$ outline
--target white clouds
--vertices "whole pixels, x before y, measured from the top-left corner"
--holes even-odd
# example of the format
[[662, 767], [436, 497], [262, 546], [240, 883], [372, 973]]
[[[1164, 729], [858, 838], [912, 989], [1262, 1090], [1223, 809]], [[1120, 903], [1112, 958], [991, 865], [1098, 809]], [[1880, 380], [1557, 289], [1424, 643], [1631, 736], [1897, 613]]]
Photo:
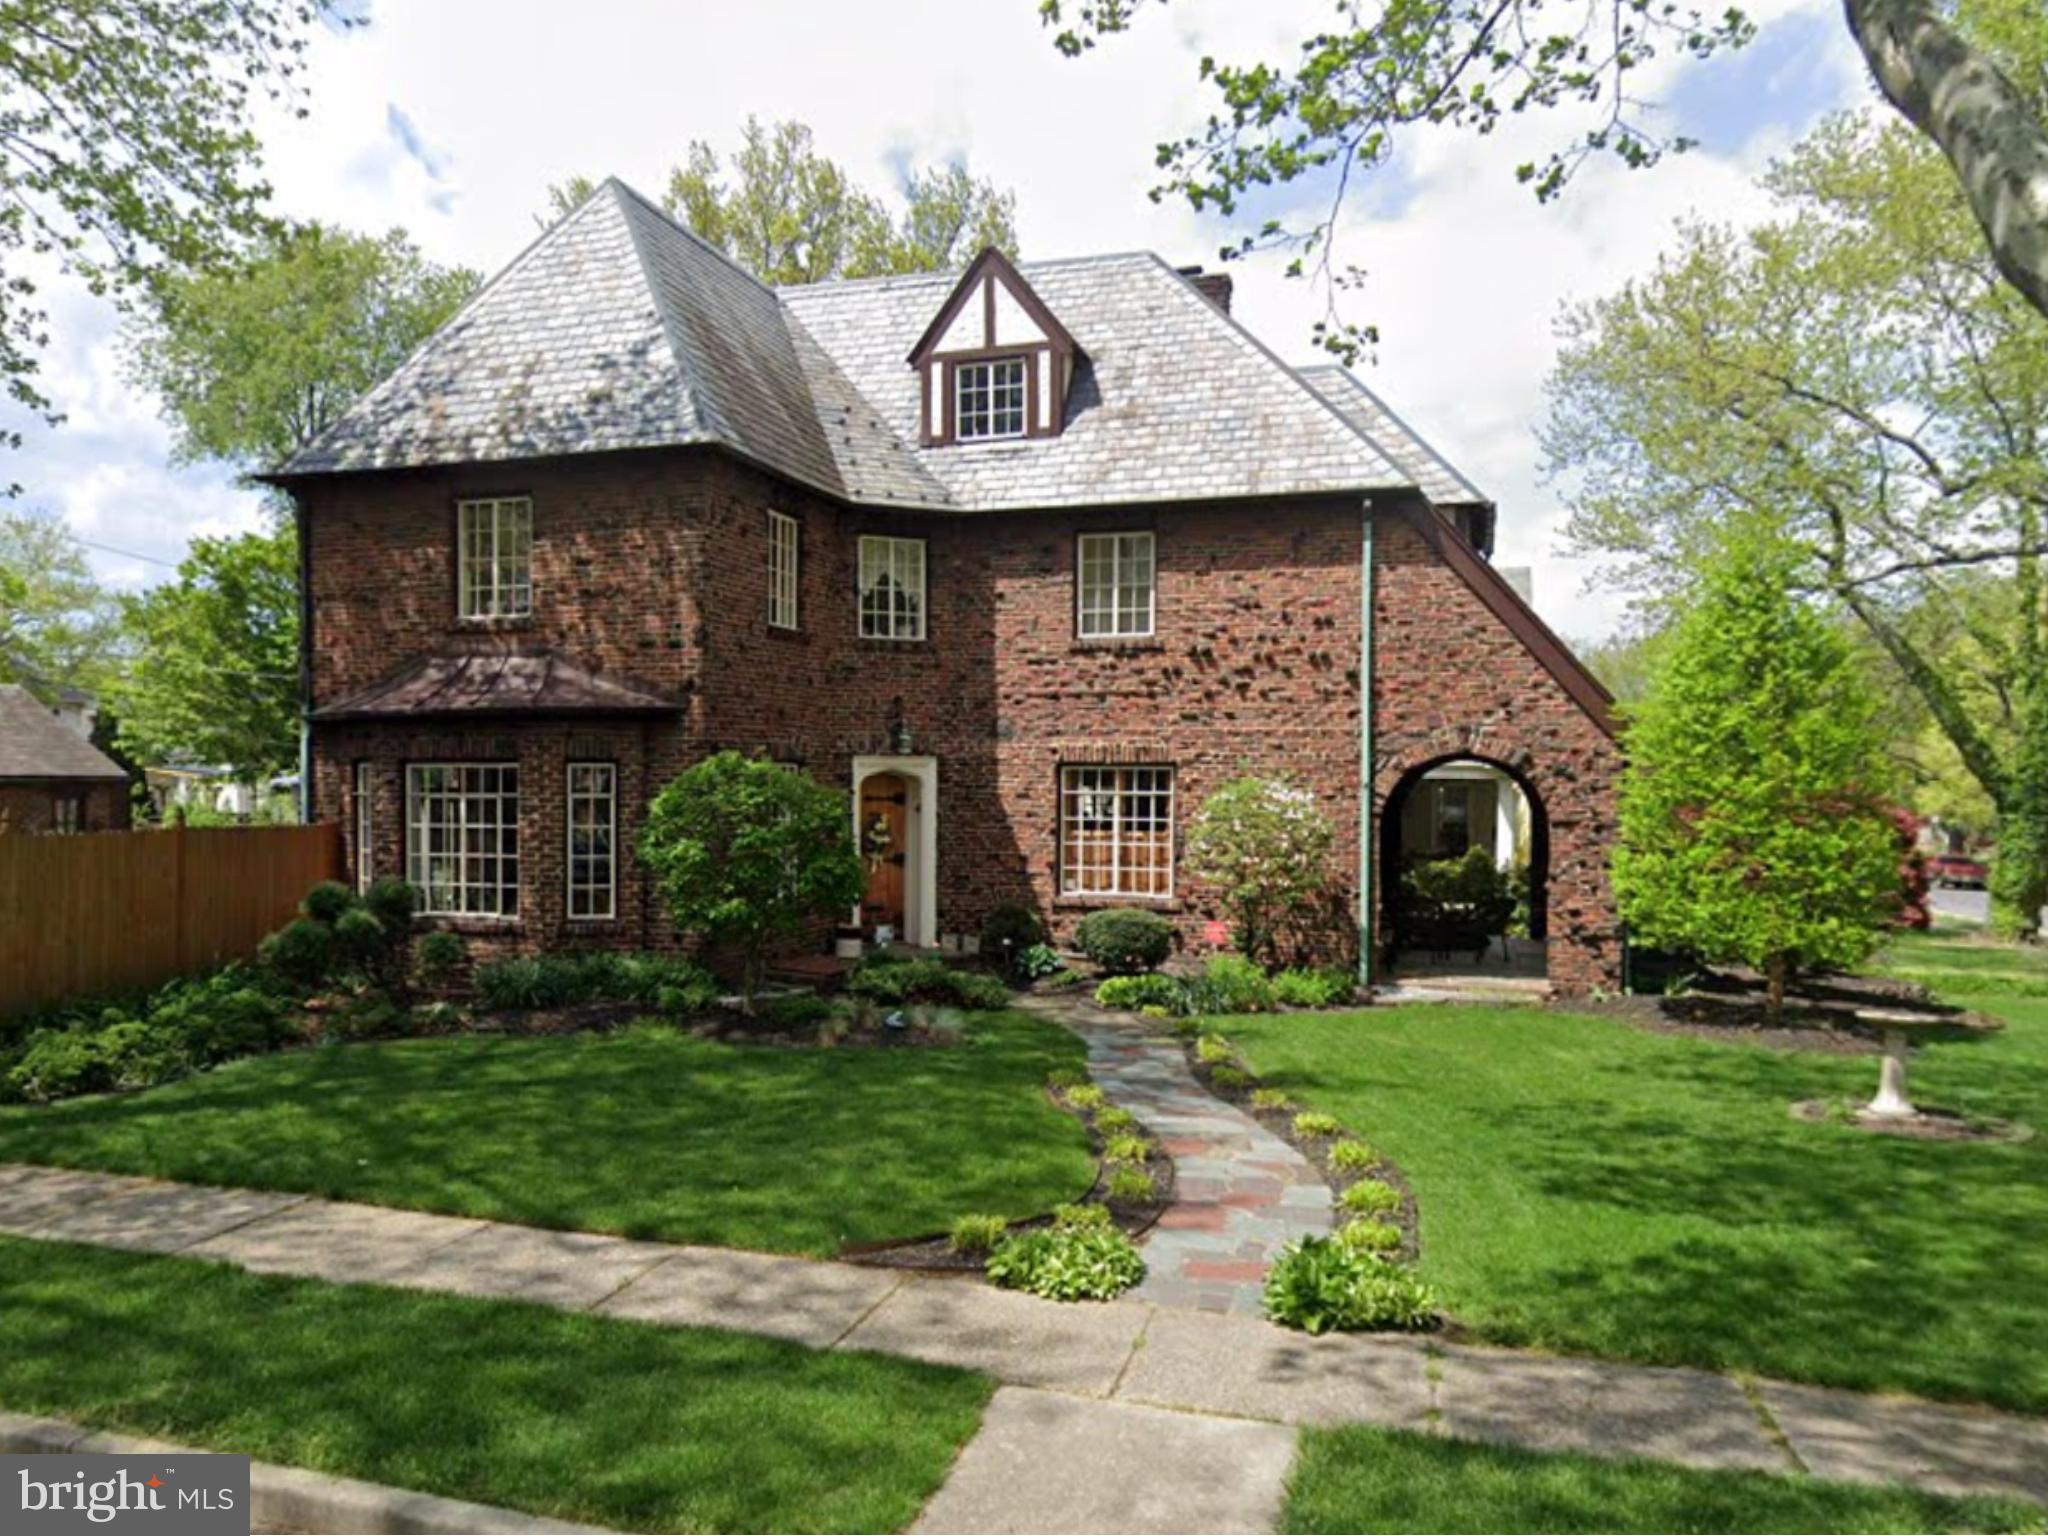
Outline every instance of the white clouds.
[[[496, 271], [533, 238], [548, 184], [574, 174], [615, 174], [655, 194], [693, 137], [729, 149], [746, 114], [809, 121], [822, 147], [872, 183], [890, 182], [905, 166], [966, 155], [977, 172], [1015, 190], [1027, 256], [1152, 247], [1175, 261], [1210, 260], [1230, 232], [1174, 203], [1151, 204], [1154, 145], [1198, 124], [1212, 105], [1194, 73], [1199, 57], [1292, 59], [1296, 41], [1331, 19], [1325, 0], [1178, 0], [1078, 62], [1058, 57], [1029, 0], [898, 0], [887, 6], [823, 5], [810, 0], [635, 5], [621, 0], [437, 0], [434, 5], [376, 6], [369, 28], [317, 37], [311, 53], [309, 117], [265, 116], [268, 172], [284, 212], [372, 230], [404, 225], [434, 257]], [[1604, 628], [1613, 605], [1579, 598], [1578, 574], [1548, 555], [1558, 509], [1535, 481], [1534, 430], [1558, 302], [1603, 290], [1649, 262], [1683, 210], [1744, 217], [1758, 206], [1748, 180], [1774, 145], [1856, 87], [1857, 67], [1837, 18], [1751, 71], [1716, 62], [1682, 88], [1681, 110], [1712, 102], [1710, 147], [1637, 176], [1595, 166], [1560, 204], [1540, 209], [1510, 171], [1557, 123], [1517, 124], [1489, 141], [1443, 135], [1412, 143], [1402, 164], [1399, 217], [1347, 219], [1346, 251], [1373, 275], [1353, 304], [1386, 333], [1372, 383], [1501, 501], [1502, 560], [1538, 565], [1538, 604], [1559, 627], [1581, 634]], [[43, 434], [10, 474], [99, 540], [174, 557], [186, 533], [255, 524], [258, 501], [217, 474], [163, 469], [167, 438], [153, 411], [121, 381], [105, 311], [67, 299], [47, 380], [74, 426]], [[1281, 355], [1305, 360], [1317, 300], [1269, 260], [1237, 269], [1238, 311]], [[1831, 0], [1766, 0], [1765, 21], [1834, 16]]]

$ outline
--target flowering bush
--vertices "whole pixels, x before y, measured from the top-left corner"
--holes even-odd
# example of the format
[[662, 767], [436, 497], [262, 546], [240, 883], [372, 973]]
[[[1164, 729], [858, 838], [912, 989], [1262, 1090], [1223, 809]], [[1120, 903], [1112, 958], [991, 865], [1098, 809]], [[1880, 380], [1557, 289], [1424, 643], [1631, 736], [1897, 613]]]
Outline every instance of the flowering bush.
[[1206, 800], [1189, 833], [1186, 858], [1190, 871], [1216, 888], [1235, 928], [1237, 948], [1253, 960], [1279, 962], [1282, 940], [1306, 926], [1318, 911], [1329, 880], [1328, 858], [1334, 839], [1334, 828], [1310, 791], [1284, 779], [1245, 777], [1226, 783]]

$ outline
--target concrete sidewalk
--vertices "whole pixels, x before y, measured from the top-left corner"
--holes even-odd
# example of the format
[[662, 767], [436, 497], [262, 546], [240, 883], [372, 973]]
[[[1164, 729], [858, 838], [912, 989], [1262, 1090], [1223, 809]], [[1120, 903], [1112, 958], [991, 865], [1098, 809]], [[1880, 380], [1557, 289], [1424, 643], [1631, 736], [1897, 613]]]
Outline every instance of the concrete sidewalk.
[[[1364, 1422], [1537, 1448], [1648, 1456], [1697, 1467], [1800, 1471], [1845, 1482], [1910, 1482], [1937, 1492], [2016, 1495], [2048, 1502], [2048, 1420], [1778, 1383], [1744, 1384], [1710, 1373], [1531, 1355], [1387, 1336], [1306, 1337], [1253, 1318], [1122, 1302], [1062, 1306], [960, 1279], [933, 1279], [836, 1263], [536, 1229], [273, 1193], [217, 1189], [69, 1170], [0, 1165], [0, 1232], [220, 1260], [259, 1270], [512, 1299], [668, 1325], [713, 1327], [790, 1339], [815, 1348], [870, 1350], [977, 1369], [1030, 1394], [1005, 1394], [934, 1508], [949, 1528], [1106, 1529], [1206, 1530], [1212, 1517], [1254, 1524], [1276, 1505], [1286, 1458], [1273, 1450], [1295, 1425]], [[1067, 1457], [1065, 1447], [1110, 1444], [1121, 1434], [1160, 1448], [1161, 1474], [1130, 1487], [1145, 1461], [1100, 1462], [1103, 1477], [1062, 1476], [1045, 1509], [1004, 1515], [973, 1492], [1008, 1484], [1007, 1458]], [[1214, 1458], [1246, 1469], [1231, 1502], [1166, 1468]], [[1238, 1433], [1199, 1428], [1189, 1417], [1236, 1421]], [[1163, 1437], [1156, 1409], [1172, 1410], [1179, 1427]]]

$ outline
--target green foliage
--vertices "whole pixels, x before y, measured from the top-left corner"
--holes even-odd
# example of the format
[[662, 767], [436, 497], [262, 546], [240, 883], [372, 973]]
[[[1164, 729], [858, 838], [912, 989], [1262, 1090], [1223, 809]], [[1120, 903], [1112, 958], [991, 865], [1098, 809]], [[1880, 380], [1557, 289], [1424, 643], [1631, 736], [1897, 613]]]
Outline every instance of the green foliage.
[[1150, 1158], [1151, 1145], [1141, 1134], [1129, 1133], [1120, 1133], [1106, 1137], [1103, 1149], [1103, 1156], [1106, 1161], [1114, 1163], [1143, 1164]]
[[258, 962], [289, 984], [304, 990], [318, 989], [329, 979], [337, 962], [337, 951], [332, 930], [327, 924], [302, 916], [265, 938], [258, 947]]
[[1295, 1115], [1292, 1122], [1294, 1136], [1303, 1139], [1319, 1139], [1338, 1135], [1342, 1128], [1336, 1117], [1327, 1113], [1314, 1111], [1303, 1111]]
[[814, 1031], [836, 1016], [836, 1011], [832, 1001], [809, 992], [800, 992], [770, 998], [759, 1005], [758, 1014], [764, 1024], [772, 1028], [798, 1034]]
[[1282, 947], [1312, 936], [1312, 921], [1326, 900], [1335, 827], [1310, 790], [1283, 778], [1243, 777], [1224, 784], [1206, 799], [1188, 833], [1186, 858], [1189, 870], [1215, 888], [1234, 925], [1236, 941], [1248, 962], [1280, 962]]
[[1095, 1117], [1094, 1123], [1097, 1131], [1106, 1136], [1135, 1130], [1138, 1125], [1137, 1117], [1129, 1110], [1118, 1107], [1108, 1107], [1100, 1111]]
[[1325, 1008], [1351, 1000], [1357, 992], [1357, 979], [1352, 973], [1339, 969], [1323, 969], [1317, 970], [1285, 969], [1271, 977], [1272, 998], [1277, 1005], [1298, 1008]]
[[296, 765], [298, 746], [298, 554], [294, 531], [287, 525], [274, 532], [192, 540], [174, 578], [122, 600], [122, 622], [129, 644], [148, 661], [109, 680], [106, 697], [118, 717], [121, 745], [134, 759], [152, 763], [183, 760], [226, 765], [241, 777], [260, 780]]
[[664, 787], [651, 804], [639, 840], [640, 855], [677, 927], [742, 957], [742, 1006], [750, 1010], [770, 948], [851, 907], [865, 890], [866, 874], [850, 832], [846, 798], [797, 770], [727, 750], [692, 766]]
[[1712, 568], [1672, 638], [1666, 668], [1627, 733], [1628, 761], [1619, 796], [1621, 844], [1614, 857], [1614, 885], [1624, 916], [1639, 942], [1694, 952], [1711, 962], [1742, 961], [1771, 975], [1773, 1007], [1781, 1003], [1784, 975], [1792, 967], [1845, 968], [1869, 956], [1896, 901], [1899, 884], [1895, 832], [1876, 789], [1885, 771], [1871, 707], [1839, 630], [1794, 594], [1794, 556], [1780, 543], [1759, 540], [1733, 543]]
[[1343, 1210], [1357, 1215], [1376, 1216], [1398, 1211], [1402, 1202], [1401, 1194], [1391, 1186], [1379, 1180], [1367, 1178], [1350, 1185], [1341, 1192], [1338, 1203]]
[[304, 916], [314, 921], [331, 926], [355, 906], [355, 894], [347, 884], [336, 881], [323, 881], [314, 885], [300, 902], [299, 909]]
[[422, 985], [432, 989], [441, 989], [451, 985], [461, 974], [468, 961], [468, 946], [459, 934], [443, 930], [431, 932], [421, 937], [414, 946], [414, 972]]
[[1220, 1091], [1228, 1092], [1247, 1089], [1255, 1080], [1250, 1073], [1241, 1067], [1233, 1064], [1214, 1066], [1209, 1075], [1210, 1086]]
[[1077, 1230], [1110, 1229], [1114, 1224], [1112, 1214], [1105, 1205], [1085, 1203], [1063, 1203], [1053, 1207], [1052, 1218], [1054, 1226]]
[[258, 978], [241, 966], [232, 966], [204, 978], [171, 983], [156, 995], [146, 1013], [151, 1025], [174, 1032], [194, 1065], [205, 1066], [280, 1046], [289, 1036], [285, 1005], [279, 997], [259, 984]]
[[678, 1014], [702, 1011], [713, 1003], [719, 993], [715, 981], [701, 967], [683, 957], [667, 954], [592, 951], [534, 956], [513, 956], [479, 964], [471, 978], [481, 1007], [488, 1011], [514, 1011], [563, 1007], [592, 1002], [659, 1004], [664, 1012]]
[[985, 972], [964, 970], [933, 958], [906, 959], [884, 953], [868, 957], [851, 973], [846, 986], [850, 994], [887, 1005], [918, 1003], [974, 1009], [995, 1009], [1008, 1005], [1010, 992], [1000, 979]]
[[1078, 979], [1078, 975], [1067, 967], [1059, 952], [1049, 944], [1039, 943], [1030, 946], [1017, 953], [1010, 968], [1011, 976], [1021, 984], [1062, 977]]
[[1047, 1073], [1046, 1086], [1056, 1094], [1063, 1094], [1069, 1090], [1081, 1086], [1087, 1081], [1086, 1074], [1078, 1068], [1062, 1067]]
[[1213, 1034], [1204, 1034], [1197, 1039], [1195, 1049], [1197, 1060], [1206, 1065], [1218, 1065], [1230, 1062], [1234, 1059], [1234, 1049], [1225, 1037]]
[[1208, 960], [1201, 975], [1188, 984], [1188, 1007], [1198, 1014], [1240, 1014], [1270, 1011], [1275, 1004], [1275, 992], [1264, 972], [1248, 958], [1234, 954], [1216, 954]]
[[1100, 1087], [1091, 1083], [1084, 1083], [1066, 1090], [1064, 1094], [1065, 1102], [1074, 1109], [1085, 1111], [1100, 1109], [1107, 1103], [1106, 1096]]
[[1088, 913], [1076, 927], [1076, 945], [1087, 958], [1112, 977], [1155, 970], [1170, 955], [1175, 937], [1172, 924], [1157, 913], [1135, 908], [1109, 908]]
[[1184, 1012], [1186, 1005], [1186, 989], [1178, 979], [1158, 972], [1136, 975], [1111, 976], [1099, 984], [1094, 994], [1096, 1002], [1104, 1007], [1136, 1011], [1148, 1007], [1160, 1007], [1171, 1013]]
[[1002, 1239], [1009, 1224], [1001, 1215], [969, 1214], [956, 1218], [949, 1229], [948, 1249], [957, 1254], [986, 1254]]
[[1309, 1236], [1289, 1244], [1270, 1266], [1263, 1291], [1266, 1315], [1278, 1324], [1316, 1334], [1338, 1331], [1419, 1330], [1434, 1325], [1435, 1297], [1410, 1271], [1371, 1251], [1333, 1239]]
[[1116, 1168], [1112, 1171], [1105, 1187], [1105, 1198], [1114, 1204], [1131, 1205], [1143, 1205], [1151, 1203], [1157, 1196], [1156, 1183], [1152, 1174], [1137, 1166], [1125, 1165]]
[[1340, 1171], [1351, 1172], [1362, 1172], [1375, 1167], [1381, 1160], [1379, 1152], [1367, 1142], [1353, 1138], [1333, 1143], [1328, 1150], [1328, 1157], [1332, 1167]]
[[1335, 1230], [1334, 1238], [1342, 1246], [1352, 1250], [1376, 1253], [1387, 1253], [1399, 1248], [1404, 1238], [1399, 1227], [1386, 1221], [1364, 1217], [1348, 1220]]
[[60, 517], [40, 512], [0, 511], [0, 684], [22, 684], [49, 703], [52, 690], [65, 686], [99, 687], [107, 662], [119, 659], [120, 645], [116, 629], [117, 607], [95, 579], [85, 550]]
[[1291, 1108], [1291, 1099], [1282, 1089], [1262, 1088], [1254, 1091], [1251, 1096], [1251, 1105], [1255, 1110], [1284, 1112]]
[[1401, 871], [1398, 928], [1404, 943], [1419, 948], [1479, 950], [1508, 932], [1518, 906], [1509, 873], [1499, 868], [1489, 850], [1475, 845], [1458, 858], [1416, 861]]
[[988, 1278], [997, 1285], [1057, 1301], [1106, 1300], [1126, 1292], [1144, 1276], [1144, 1264], [1130, 1237], [1112, 1227], [1057, 1225], [1007, 1236], [996, 1248], [985, 1265]]
[[980, 931], [980, 950], [983, 956], [1003, 967], [1020, 980], [1030, 980], [1036, 974], [1047, 974], [1058, 965], [1056, 954], [1052, 965], [1029, 975], [1023, 969], [1024, 956], [1029, 952], [1046, 947], [1047, 932], [1036, 910], [1020, 904], [1003, 904], [992, 909], [984, 919]]

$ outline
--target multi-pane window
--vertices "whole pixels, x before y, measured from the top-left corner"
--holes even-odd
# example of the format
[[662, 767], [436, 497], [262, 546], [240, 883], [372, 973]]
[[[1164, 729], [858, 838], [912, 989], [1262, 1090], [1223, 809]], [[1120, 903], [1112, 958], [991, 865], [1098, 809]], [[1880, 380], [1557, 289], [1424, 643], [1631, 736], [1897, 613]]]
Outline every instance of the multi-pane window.
[[1078, 633], [1083, 639], [1150, 637], [1154, 631], [1155, 599], [1154, 535], [1149, 532], [1080, 535], [1078, 553]]
[[767, 515], [769, 530], [769, 587], [768, 620], [771, 626], [792, 630], [798, 627], [799, 526], [795, 518], [771, 510]]
[[463, 619], [496, 619], [525, 617], [532, 613], [531, 547], [532, 543], [532, 505], [529, 497], [464, 500], [457, 505], [459, 613]]
[[372, 765], [366, 761], [357, 761], [354, 770], [355, 868], [358, 892], [367, 891], [373, 879], [371, 850], [373, 842], [372, 791]]
[[1061, 769], [1061, 888], [1062, 894], [1168, 898], [1172, 891], [1173, 835], [1173, 769], [1163, 767], [1074, 766]]
[[407, 877], [422, 893], [422, 912], [434, 915], [517, 916], [519, 895], [518, 768], [514, 764], [410, 764], [407, 771], [406, 828]]
[[865, 536], [859, 540], [859, 579], [860, 633], [863, 637], [899, 640], [921, 640], [925, 638], [926, 577], [924, 541], [917, 539]]
[[615, 916], [616, 768], [612, 763], [568, 763], [567, 769], [567, 915], [573, 919], [609, 919]]
[[1027, 374], [1024, 358], [1014, 357], [954, 365], [954, 437], [959, 440], [1015, 437], [1025, 435]]
[[84, 828], [84, 796], [59, 795], [52, 798], [52, 830], [63, 835], [81, 832]]

